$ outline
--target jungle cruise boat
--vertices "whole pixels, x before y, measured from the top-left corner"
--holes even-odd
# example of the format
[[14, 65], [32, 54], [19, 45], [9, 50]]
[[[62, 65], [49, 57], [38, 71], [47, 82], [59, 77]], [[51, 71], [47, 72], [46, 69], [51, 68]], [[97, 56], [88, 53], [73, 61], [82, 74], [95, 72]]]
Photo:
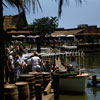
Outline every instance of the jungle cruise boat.
[[87, 86], [88, 82], [88, 78], [89, 74], [87, 73], [83, 73], [79, 74], [75, 73], [66, 73], [58, 75], [60, 76], [59, 79], [59, 88], [61, 92], [77, 93], [85, 93], [86, 91]]

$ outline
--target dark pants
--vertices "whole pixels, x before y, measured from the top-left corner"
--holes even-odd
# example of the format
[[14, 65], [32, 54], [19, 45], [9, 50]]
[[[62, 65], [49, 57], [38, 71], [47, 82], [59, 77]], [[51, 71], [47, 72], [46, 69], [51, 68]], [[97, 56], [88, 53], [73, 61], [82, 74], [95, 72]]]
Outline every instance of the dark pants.
[[15, 81], [15, 72], [13, 68], [10, 73], [10, 83], [14, 83]]

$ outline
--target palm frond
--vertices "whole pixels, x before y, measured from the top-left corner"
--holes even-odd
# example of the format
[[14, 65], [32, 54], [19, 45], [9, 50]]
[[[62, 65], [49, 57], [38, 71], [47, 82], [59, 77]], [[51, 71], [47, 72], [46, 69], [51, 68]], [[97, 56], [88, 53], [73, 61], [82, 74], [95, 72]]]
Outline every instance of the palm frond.
[[[69, 1], [71, 0], [59, 0], [59, 6], [58, 11], [58, 15], [60, 18], [62, 11], [62, 7], [64, 3], [67, 3], [65, 4], [69, 5]], [[76, 4], [77, 4], [81, 5], [83, 1], [84, 0], [75, 0]], [[54, 0], [56, 1], [58, 0]], [[65, 2], [64, 2], [64, 1], [65, 1]]]
[[8, 8], [6, 4], [3, 2], [2, 1], [3, 6], [7, 8]]
[[19, 12], [25, 11], [23, 12], [27, 11], [30, 12], [31, 10], [31, 8], [33, 8], [33, 12], [35, 12], [36, 8], [36, 6], [38, 11], [38, 6], [41, 10], [42, 12], [42, 8], [40, 3], [39, 0], [5, 0], [9, 5], [13, 7], [17, 7]]
[[15, 7], [14, 2], [13, 4], [13, 0], [5, 0], [10, 6]]
[[39, 7], [41, 10], [42, 12], [42, 8], [39, 1], [40, 0], [37, 0], [37, 2], [39, 6]]
[[58, 12], [59, 16], [61, 16], [62, 10], [63, 0], [60, 0], [59, 3], [59, 8]]
[[24, 11], [23, 4], [22, 5], [22, 0], [5, 0], [9, 5], [13, 7], [17, 7], [19, 12]]
[[34, 13], [35, 11], [35, 2], [36, 1], [32, 0], [33, 10]]
[[41, 10], [42, 12], [42, 8], [40, 3], [39, 0], [23, 0], [24, 7], [27, 7], [29, 11], [31, 8], [32, 7], [34, 13], [36, 9], [36, 6], [38, 10], [38, 6]]

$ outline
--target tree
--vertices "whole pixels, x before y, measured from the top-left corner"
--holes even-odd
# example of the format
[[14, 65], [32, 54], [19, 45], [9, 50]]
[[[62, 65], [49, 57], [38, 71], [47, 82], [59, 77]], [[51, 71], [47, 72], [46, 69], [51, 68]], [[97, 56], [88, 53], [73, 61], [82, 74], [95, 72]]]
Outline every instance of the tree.
[[31, 27], [33, 31], [33, 33], [36, 35], [40, 35], [38, 36], [43, 37], [48, 34], [48, 35], [52, 33], [53, 31], [54, 33], [54, 31], [58, 26], [58, 21], [57, 17], [50, 17], [52, 18], [46, 17], [42, 17], [44, 18], [36, 19], [33, 21], [33, 25], [31, 25]]
[[32, 30], [33, 30], [34, 35], [39, 35], [39, 37], [37, 39], [37, 51], [40, 53], [41, 52], [40, 47], [40, 43], [42, 43], [42, 41], [46, 35], [48, 35], [55, 31], [55, 30], [58, 26], [58, 21], [57, 17], [50, 17], [52, 18], [46, 17], [42, 17], [44, 18], [36, 19], [33, 21], [33, 25], [32, 23], [30, 27], [31, 29]]

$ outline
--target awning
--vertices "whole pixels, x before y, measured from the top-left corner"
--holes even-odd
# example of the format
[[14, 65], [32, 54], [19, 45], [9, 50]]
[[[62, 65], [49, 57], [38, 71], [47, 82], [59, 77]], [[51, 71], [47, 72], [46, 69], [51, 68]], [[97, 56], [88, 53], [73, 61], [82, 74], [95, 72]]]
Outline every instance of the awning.
[[27, 38], [34, 38], [36, 37], [32, 35], [28, 35]]
[[67, 37], [75, 37], [75, 35], [67, 35]]
[[19, 35], [16, 37], [21, 38], [25, 38], [25, 35]]

